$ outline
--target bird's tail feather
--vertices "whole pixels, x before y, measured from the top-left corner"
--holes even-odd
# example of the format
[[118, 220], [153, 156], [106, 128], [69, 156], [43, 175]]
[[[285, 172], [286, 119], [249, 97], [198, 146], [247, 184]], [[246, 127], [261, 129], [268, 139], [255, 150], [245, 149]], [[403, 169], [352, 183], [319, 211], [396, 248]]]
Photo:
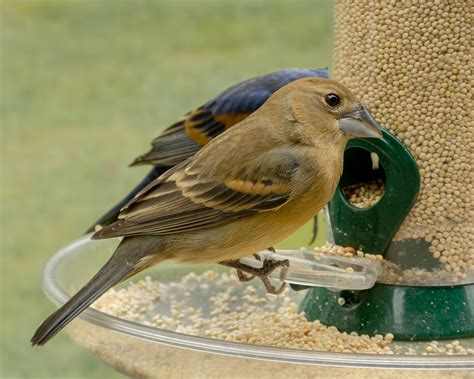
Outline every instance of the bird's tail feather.
[[119, 262], [116, 252], [91, 280], [68, 301], [43, 322], [37, 330], [31, 340], [32, 345], [43, 345], [53, 337], [71, 321], [108, 290], [138, 270], [134, 264], [127, 262]]
[[170, 168], [167, 166], [154, 166], [149, 172], [146, 176], [131, 192], [118, 203], [114, 206], [106, 213], [95, 222], [92, 226], [87, 229], [86, 234], [94, 231], [96, 225], [106, 226], [116, 221], [121, 210], [128, 202], [132, 200], [135, 195], [139, 193], [142, 189], [155, 179], [161, 175]]

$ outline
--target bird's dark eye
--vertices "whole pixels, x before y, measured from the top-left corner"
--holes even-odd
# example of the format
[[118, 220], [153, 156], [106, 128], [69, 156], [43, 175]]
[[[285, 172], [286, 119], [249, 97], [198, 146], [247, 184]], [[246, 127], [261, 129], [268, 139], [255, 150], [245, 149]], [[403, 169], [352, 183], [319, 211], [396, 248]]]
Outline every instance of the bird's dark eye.
[[325, 96], [325, 100], [328, 105], [332, 107], [336, 107], [340, 104], [341, 100], [338, 94], [330, 93], [326, 95]]

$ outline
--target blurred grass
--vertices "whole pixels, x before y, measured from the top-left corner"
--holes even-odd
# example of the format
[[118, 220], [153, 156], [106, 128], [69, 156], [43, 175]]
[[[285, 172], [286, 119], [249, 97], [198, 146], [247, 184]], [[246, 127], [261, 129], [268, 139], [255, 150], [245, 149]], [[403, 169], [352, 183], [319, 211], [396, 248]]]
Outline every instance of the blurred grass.
[[[149, 141], [181, 115], [230, 85], [253, 76], [286, 67], [323, 67], [329, 65], [331, 1], [181, 1], [173, 2], [101, 0], [89, 1], [3, 1], [0, 6], [1, 50], [1, 218], [1, 335], [2, 347], [0, 376], [6, 378], [106, 378], [120, 376], [75, 346], [62, 334], [43, 349], [29, 348], [29, 338], [38, 324], [54, 308], [40, 290], [41, 269], [48, 257], [61, 246], [80, 235], [92, 221], [123, 195], [143, 176], [147, 169], [127, 169], [128, 165], [134, 157], [148, 149]], [[309, 239], [308, 227], [286, 243], [294, 248]]]

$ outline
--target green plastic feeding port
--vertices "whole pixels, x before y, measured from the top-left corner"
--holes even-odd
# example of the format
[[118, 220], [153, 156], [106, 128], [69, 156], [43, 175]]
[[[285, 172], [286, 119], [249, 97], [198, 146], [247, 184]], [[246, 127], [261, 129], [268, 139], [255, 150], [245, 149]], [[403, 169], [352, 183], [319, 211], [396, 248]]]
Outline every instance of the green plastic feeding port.
[[[329, 216], [333, 238], [336, 243], [343, 246], [349, 246], [360, 249], [367, 253], [380, 254], [386, 251], [399, 227], [414, 204], [420, 188], [420, 179], [417, 165], [409, 152], [399, 140], [387, 131], [383, 130], [383, 139], [354, 139], [348, 143], [345, 153], [343, 174], [334, 197], [328, 205]], [[376, 204], [369, 208], [358, 208], [350, 204], [344, 195], [343, 188], [360, 183], [367, 183], [376, 180], [382, 180], [385, 184], [385, 190], [383, 196]]]
[[[383, 139], [356, 139], [349, 142], [346, 149], [343, 174], [337, 190], [327, 209], [327, 216], [330, 231], [329, 242], [362, 250], [366, 253], [379, 254], [402, 269], [420, 266], [423, 270], [436, 270], [440, 263], [428, 252], [429, 244], [424, 240], [407, 238], [393, 242], [394, 236], [415, 202], [420, 188], [420, 179], [417, 164], [408, 150], [397, 138], [383, 129]], [[348, 290], [336, 291], [318, 287], [310, 288], [300, 306], [309, 320], [319, 320], [324, 324], [336, 326], [339, 330], [372, 335], [390, 333], [400, 340], [425, 340], [470, 337], [474, 336], [474, 283], [456, 285], [440, 282], [420, 283], [393, 283], [385, 280], [375, 284], [372, 288], [360, 291]], [[356, 184], [374, 182], [384, 183], [384, 193], [378, 202], [367, 208], [359, 208], [350, 203], [344, 193], [344, 188]]]

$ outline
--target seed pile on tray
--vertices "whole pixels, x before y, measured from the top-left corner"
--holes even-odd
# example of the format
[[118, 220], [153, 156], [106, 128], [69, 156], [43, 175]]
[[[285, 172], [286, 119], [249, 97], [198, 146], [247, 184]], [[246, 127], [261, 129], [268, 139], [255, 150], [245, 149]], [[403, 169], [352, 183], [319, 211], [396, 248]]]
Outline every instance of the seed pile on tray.
[[319, 321], [311, 322], [306, 320], [303, 313], [297, 311], [298, 306], [289, 296], [289, 289], [279, 296], [266, 294], [263, 287], [240, 283], [234, 274], [208, 271], [200, 275], [191, 273], [183, 277], [181, 281], [162, 284], [148, 277], [121, 289], [110, 289], [104, 296], [94, 303], [95, 308], [109, 314], [157, 328], [170, 330], [191, 335], [196, 335], [236, 342], [280, 347], [341, 352], [360, 352], [380, 354], [393, 354], [390, 348], [393, 334], [370, 336], [339, 332], [335, 327], [322, 325]]
[[[201, 274], [189, 273], [180, 280], [166, 283], [161, 283], [148, 277], [119, 289], [111, 289], [93, 305], [96, 309], [112, 315], [149, 326], [197, 336], [201, 336], [235, 342], [286, 348], [339, 352], [386, 354], [414, 354], [418, 352], [398, 346], [392, 349], [394, 336], [390, 333], [371, 337], [354, 333], [339, 332], [336, 327], [323, 325], [318, 321], [313, 322], [306, 320], [303, 313], [298, 312], [298, 305], [304, 294], [292, 292], [291, 297], [288, 289], [280, 295], [266, 294], [263, 286], [259, 284], [254, 287], [251, 283], [240, 283], [233, 272], [218, 272], [209, 270]], [[474, 349], [463, 347], [457, 340], [443, 345], [434, 341], [422, 347], [424, 354], [458, 354], [463, 355], [474, 354]]]
[[468, 1], [436, 1], [424, 4], [414, 0], [381, 2], [373, 0], [338, 0], [335, 7], [334, 76], [354, 91], [371, 110], [380, 123], [403, 141], [414, 155], [420, 170], [421, 180], [421, 191], [417, 202], [398, 233], [396, 239], [425, 239], [430, 245], [429, 249], [434, 258], [439, 260], [445, 270], [451, 272], [460, 280], [465, 280], [469, 271], [474, 271], [474, 224], [472, 220], [474, 215], [472, 190], [473, 182], [473, 162], [472, 75], [473, 63], [471, 51], [472, 31], [472, 3]]

